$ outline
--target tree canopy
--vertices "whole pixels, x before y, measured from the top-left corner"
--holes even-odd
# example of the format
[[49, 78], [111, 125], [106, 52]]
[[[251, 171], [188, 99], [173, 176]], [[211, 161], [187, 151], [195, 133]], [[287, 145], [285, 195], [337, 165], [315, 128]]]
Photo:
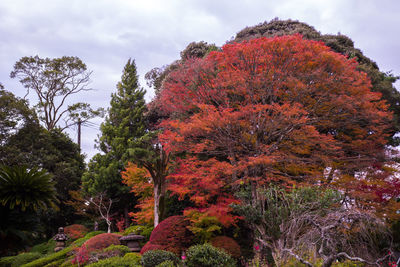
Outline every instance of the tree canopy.
[[101, 114], [101, 109], [93, 110], [89, 104], [81, 102], [67, 105], [67, 99], [71, 96], [80, 92], [91, 90], [87, 87], [90, 81], [91, 71], [87, 71], [87, 66], [77, 57], [65, 57], [51, 59], [45, 58], [36, 57], [24, 57], [15, 63], [14, 70], [10, 73], [11, 78], [18, 78], [27, 90], [28, 95], [32, 89], [35, 92], [39, 103], [35, 106], [39, 114], [39, 118], [44, 124], [47, 130], [51, 130], [58, 126], [60, 127], [60, 122], [63, 120], [64, 124], [61, 128], [62, 130], [69, 127], [74, 124], [80, 119], [85, 121]]
[[[189, 195], [199, 208], [205, 208], [226, 223], [235, 218], [229, 217], [229, 204], [235, 201], [231, 192], [241, 183], [260, 185], [272, 182], [286, 184], [323, 184], [332, 185], [332, 180], [349, 179], [355, 183], [358, 172], [385, 160], [385, 147], [390, 130], [391, 115], [385, 102], [381, 100], [381, 94], [371, 91], [371, 84], [365, 73], [358, 71], [356, 61], [347, 59], [319, 42], [305, 40], [299, 35], [270, 38], [263, 38], [225, 45], [220, 52], [213, 52], [203, 59], [186, 60], [166, 81], [159, 100], [162, 107], [170, 113], [170, 119], [161, 124], [165, 130], [160, 136], [166, 150], [180, 155], [180, 167], [170, 178], [174, 184], [170, 189], [180, 195]], [[373, 184], [376, 180], [371, 176], [369, 181]]]
[[372, 84], [371, 90], [382, 94], [382, 98], [389, 104], [389, 110], [393, 112], [392, 129], [389, 138], [391, 145], [399, 145], [400, 139], [394, 135], [400, 131], [400, 93], [395, 89], [393, 84], [399, 77], [394, 76], [389, 72], [384, 72], [380, 70], [376, 62], [364, 55], [362, 51], [354, 46], [354, 42], [348, 37], [340, 33], [336, 34], [322, 34], [313, 27], [305, 23], [293, 20], [284, 20], [274, 19], [273, 21], [261, 23], [257, 25], [245, 28], [237, 33], [235, 38], [230, 42], [232, 43], [261, 37], [265, 37], [269, 38], [277, 36], [300, 34], [306, 39], [320, 41], [330, 48], [334, 51], [346, 56], [346, 57], [355, 59], [359, 63], [357, 69], [366, 73]]

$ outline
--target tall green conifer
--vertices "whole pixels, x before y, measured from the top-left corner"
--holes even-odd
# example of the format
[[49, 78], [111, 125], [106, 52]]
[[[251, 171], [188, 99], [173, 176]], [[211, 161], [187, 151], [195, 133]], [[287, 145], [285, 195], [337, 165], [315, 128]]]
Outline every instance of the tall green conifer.
[[101, 192], [105, 192], [110, 198], [116, 198], [120, 200], [119, 204], [124, 206], [126, 212], [130, 202], [132, 202], [132, 198], [128, 197], [129, 187], [122, 184], [120, 173], [129, 159], [128, 149], [135, 143], [135, 139], [142, 137], [146, 131], [145, 121], [143, 115], [146, 108], [144, 97], [145, 91], [139, 85], [135, 62], [130, 58], [124, 68], [121, 80], [117, 85], [117, 92], [111, 95], [110, 107], [105, 120], [100, 127], [101, 131], [98, 142], [98, 148], [102, 151], [92, 158], [89, 164], [89, 170], [83, 175], [83, 184], [84, 188], [89, 194], [94, 195]]

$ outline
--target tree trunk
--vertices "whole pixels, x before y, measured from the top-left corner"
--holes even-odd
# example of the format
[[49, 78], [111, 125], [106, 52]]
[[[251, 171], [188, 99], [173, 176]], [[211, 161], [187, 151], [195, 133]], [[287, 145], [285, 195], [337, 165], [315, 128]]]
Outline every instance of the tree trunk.
[[128, 208], [126, 205], [124, 208], [124, 212], [125, 228], [129, 227], [130, 223], [129, 218], [129, 213]]
[[111, 233], [111, 220], [110, 222], [108, 218], [106, 221], [106, 222], [108, 226], [107, 233]]
[[333, 263], [336, 258], [335, 256], [329, 256], [331, 257], [324, 258], [323, 264], [322, 267], [331, 267]]
[[155, 227], [163, 220], [165, 209], [165, 183], [164, 179], [156, 179], [159, 181], [156, 183], [154, 183], [154, 227]]
[[159, 211], [160, 195], [159, 190], [160, 192], [158, 185], [154, 184], [154, 229], [159, 223]]

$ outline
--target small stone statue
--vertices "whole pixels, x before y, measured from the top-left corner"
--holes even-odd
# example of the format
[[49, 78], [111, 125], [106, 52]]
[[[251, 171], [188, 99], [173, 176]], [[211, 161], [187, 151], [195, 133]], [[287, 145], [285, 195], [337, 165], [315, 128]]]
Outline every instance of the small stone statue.
[[59, 227], [58, 229], [58, 233], [52, 238], [56, 241], [56, 246], [54, 250], [56, 252], [57, 252], [65, 248], [65, 244], [68, 237], [64, 232], [64, 228], [63, 227]]

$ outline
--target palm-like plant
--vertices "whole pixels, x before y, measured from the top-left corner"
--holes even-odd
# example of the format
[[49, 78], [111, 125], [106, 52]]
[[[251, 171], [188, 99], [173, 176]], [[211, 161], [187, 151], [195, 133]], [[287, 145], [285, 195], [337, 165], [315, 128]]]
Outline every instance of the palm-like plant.
[[14, 210], [15, 207], [20, 207], [22, 211], [29, 209], [36, 211], [40, 208], [46, 209], [50, 207], [57, 208], [56, 204], [58, 200], [56, 196], [55, 184], [52, 180], [52, 176], [44, 170], [32, 169], [27, 169], [26, 167], [18, 166], [9, 167], [3, 165], [0, 169], [0, 204]]

